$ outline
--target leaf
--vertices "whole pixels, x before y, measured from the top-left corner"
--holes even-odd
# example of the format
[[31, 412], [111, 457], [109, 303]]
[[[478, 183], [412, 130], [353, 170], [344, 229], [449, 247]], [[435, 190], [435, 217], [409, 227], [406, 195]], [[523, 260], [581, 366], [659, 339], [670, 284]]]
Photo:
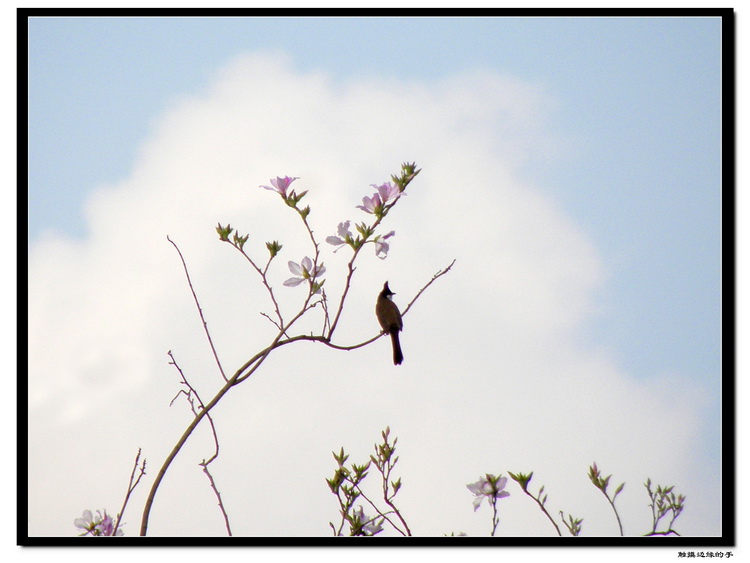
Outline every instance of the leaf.
[[614, 494], [614, 496], [613, 498], [617, 496], [623, 489], [625, 485], [625, 483], [624, 482], [619, 485]]

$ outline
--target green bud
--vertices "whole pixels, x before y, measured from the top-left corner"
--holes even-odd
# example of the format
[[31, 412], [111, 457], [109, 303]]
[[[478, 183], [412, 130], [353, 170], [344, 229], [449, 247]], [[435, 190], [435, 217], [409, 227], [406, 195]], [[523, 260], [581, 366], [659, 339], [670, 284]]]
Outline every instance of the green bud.
[[219, 223], [216, 230], [219, 235], [221, 241], [228, 241], [229, 235], [233, 229], [229, 223], [225, 228]]
[[244, 236], [240, 236], [235, 232], [233, 236], [233, 240], [234, 244], [242, 250], [249, 237], [249, 233]]
[[272, 259], [274, 257], [278, 254], [282, 247], [283, 246], [276, 241], [272, 241], [274, 242], [267, 242], [266, 245]]
[[322, 287], [325, 282], [325, 280], [320, 280], [322, 281], [314, 281], [313, 284], [312, 289], [312, 293], [315, 294], [319, 293]]

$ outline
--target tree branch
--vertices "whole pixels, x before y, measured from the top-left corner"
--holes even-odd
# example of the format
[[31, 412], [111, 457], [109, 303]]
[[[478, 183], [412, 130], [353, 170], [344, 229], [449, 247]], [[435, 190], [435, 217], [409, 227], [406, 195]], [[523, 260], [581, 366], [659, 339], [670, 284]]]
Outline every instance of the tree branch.
[[182, 263], [189, 287], [197, 308], [208, 341], [214, 357], [222, 377], [226, 381], [227, 379], [210, 335], [207, 324], [205, 319], [196, 294], [193, 287], [186, 263], [178, 246], [172, 241], [167, 234], [167, 240], [173, 245], [177, 252]]

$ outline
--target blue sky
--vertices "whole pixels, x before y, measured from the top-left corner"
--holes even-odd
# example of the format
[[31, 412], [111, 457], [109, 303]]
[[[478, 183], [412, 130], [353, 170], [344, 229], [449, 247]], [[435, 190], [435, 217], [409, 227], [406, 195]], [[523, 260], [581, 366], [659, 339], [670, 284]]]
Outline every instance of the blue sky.
[[[460, 78], [468, 70], [507, 75], [540, 93], [541, 109], [525, 125], [541, 133], [513, 164], [515, 179], [531, 186], [561, 210], [595, 248], [602, 264], [603, 282], [590, 290], [597, 311], [572, 331], [570, 336], [595, 350], [602, 350], [635, 381], [647, 381], [672, 373], [705, 390], [710, 423], [700, 429], [702, 449], [715, 461], [720, 454], [721, 294], [721, 26], [719, 18], [486, 18], [106, 18], [38, 18], [29, 23], [29, 237], [32, 254], [40, 241], [58, 238], [86, 241], [92, 236], [84, 209], [93, 193], [105, 186], [127, 181], [164, 115], [187, 99], [207, 97], [220, 69], [242, 53], [282, 52], [300, 74], [323, 72], [337, 88], [361, 80], [387, 84], [433, 84]], [[453, 237], [467, 238], [476, 226], [469, 221]], [[265, 89], [285, 91], [287, 84], [264, 84]], [[456, 186], [471, 199], [473, 186]]]

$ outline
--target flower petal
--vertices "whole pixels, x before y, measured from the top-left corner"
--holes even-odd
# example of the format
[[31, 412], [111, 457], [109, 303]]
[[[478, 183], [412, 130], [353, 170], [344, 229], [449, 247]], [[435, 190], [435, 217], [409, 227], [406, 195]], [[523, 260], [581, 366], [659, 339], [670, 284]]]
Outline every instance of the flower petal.
[[329, 236], [325, 239], [327, 243], [328, 243], [335, 246], [339, 246], [345, 244], [345, 241], [340, 238], [336, 236]]
[[381, 259], [386, 259], [389, 248], [389, 244], [378, 240], [375, 244], [375, 252], [377, 257]]
[[362, 201], [363, 201], [363, 205], [355, 206], [358, 208], [368, 213], [373, 213], [374, 206], [373, 206], [372, 202], [369, 197], [365, 196]]
[[481, 481], [476, 483], [468, 484], [466, 486], [470, 491], [473, 494], [481, 494], [481, 488], [480, 490], [481, 482]]
[[340, 223], [339, 223], [337, 232], [340, 237], [346, 238], [347, 236], [351, 237], [352, 235], [350, 231], [349, 230], [350, 222], [348, 219], [347, 221]]
[[400, 193], [397, 187], [390, 182], [387, 182], [379, 186], [373, 184], [373, 187], [375, 187], [384, 205], [385, 204], [392, 199], [394, 200], [399, 197]]

